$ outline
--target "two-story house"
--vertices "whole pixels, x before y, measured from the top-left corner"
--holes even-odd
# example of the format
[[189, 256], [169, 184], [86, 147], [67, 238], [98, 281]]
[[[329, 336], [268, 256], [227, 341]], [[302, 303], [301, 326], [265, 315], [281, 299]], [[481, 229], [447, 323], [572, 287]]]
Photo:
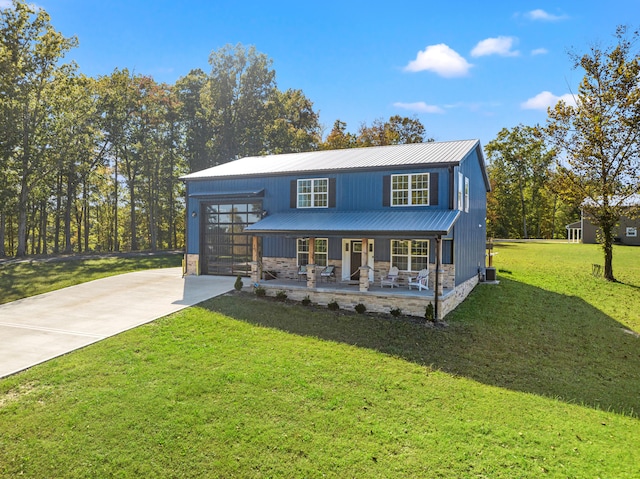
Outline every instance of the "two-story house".
[[[279, 281], [298, 281], [300, 266], [305, 266], [306, 293], [321, 288], [319, 272], [329, 265], [333, 266], [338, 283], [360, 285], [355, 291], [365, 293], [377, 288], [378, 280], [388, 274], [392, 267], [398, 267], [401, 284], [420, 271], [428, 270], [428, 287], [436, 299], [449, 294], [463, 299], [475, 285], [485, 265], [486, 229], [486, 193], [490, 189], [481, 147], [478, 140], [467, 140], [274, 155], [244, 158], [185, 176], [187, 209], [186, 274], [250, 275], [255, 284], [262, 279], [261, 270], [274, 272]], [[386, 294], [397, 294], [400, 290], [391, 288]]]

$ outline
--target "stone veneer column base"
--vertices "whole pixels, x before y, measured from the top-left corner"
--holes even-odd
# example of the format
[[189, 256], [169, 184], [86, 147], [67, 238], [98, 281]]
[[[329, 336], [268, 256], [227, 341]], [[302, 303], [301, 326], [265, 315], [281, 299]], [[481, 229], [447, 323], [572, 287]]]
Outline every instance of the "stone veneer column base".
[[200, 275], [199, 264], [199, 254], [186, 254], [185, 256], [186, 268], [186, 272], [185, 270], [186, 275]]

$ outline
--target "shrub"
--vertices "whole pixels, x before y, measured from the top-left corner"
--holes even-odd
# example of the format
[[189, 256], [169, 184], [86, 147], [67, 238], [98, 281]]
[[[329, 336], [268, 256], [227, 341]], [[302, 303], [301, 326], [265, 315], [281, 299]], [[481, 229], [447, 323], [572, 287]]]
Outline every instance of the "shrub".
[[311, 301], [308, 295], [306, 296], [301, 301], [302, 305], [307, 306], [311, 304]]
[[267, 296], [266, 295], [266, 291], [263, 287], [259, 286], [258, 285], [255, 289], [255, 292], [256, 296], [261, 297]]
[[433, 322], [435, 318], [434, 317], [434, 308], [433, 303], [429, 303], [426, 307], [425, 313], [425, 317], [426, 321], [428, 321]]
[[334, 300], [327, 304], [328, 309], [332, 311], [336, 311], [339, 310], [339, 304], [337, 303], [338, 302]]
[[240, 291], [243, 287], [243, 283], [240, 275], [238, 275], [234, 284], [234, 288], [236, 291]]
[[283, 302], [287, 299], [287, 293], [284, 291], [278, 291], [275, 296], [276, 300]]
[[394, 308], [390, 310], [390, 314], [395, 318], [398, 318], [400, 315], [401, 317], [402, 312], [400, 308]]
[[361, 303], [359, 303], [354, 307], [355, 311], [359, 314], [363, 314], [366, 310], [367, 309], [365, 305]]

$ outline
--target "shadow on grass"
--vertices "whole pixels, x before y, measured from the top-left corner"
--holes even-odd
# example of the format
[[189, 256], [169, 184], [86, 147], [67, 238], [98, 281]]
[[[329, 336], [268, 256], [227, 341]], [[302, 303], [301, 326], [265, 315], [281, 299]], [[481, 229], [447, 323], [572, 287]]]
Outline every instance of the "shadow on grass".
[[310, 308], [295, 304], [284, 304], [247, 295], [219, 297], [201, 304], [206, 308], [252, 324], [274, 328], [291, 333], [368, 348], [490, 385], [540, 395], [604, 410], [609, 410], [638, 417], [640, 408], [640, 338], [625, 331], [622, 325], [579, 298], [560, 295], [502, 277], [499, 286], [480, 285], [463, 304], [447, 317], [449, 328], [434, 329], [411, 321], [347, 313], [332, 313], [321, 307]]

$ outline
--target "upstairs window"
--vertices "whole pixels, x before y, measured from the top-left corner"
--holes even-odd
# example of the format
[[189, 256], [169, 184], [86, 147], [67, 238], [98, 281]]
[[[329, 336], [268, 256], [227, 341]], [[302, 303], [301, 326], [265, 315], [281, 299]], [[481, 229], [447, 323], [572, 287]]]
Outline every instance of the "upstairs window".
[[629, 237], [637, 237], [637, 227], [626, 227], [626, 236]]
[[391, 175], [391, 206], [404, 206], [429, 205], [429, 173], [415, 174]]
[[329, 181], [326, 177], [319, 179], [303, 179], [297, 180], [297, 208], [327, 208], [329, 205]]

